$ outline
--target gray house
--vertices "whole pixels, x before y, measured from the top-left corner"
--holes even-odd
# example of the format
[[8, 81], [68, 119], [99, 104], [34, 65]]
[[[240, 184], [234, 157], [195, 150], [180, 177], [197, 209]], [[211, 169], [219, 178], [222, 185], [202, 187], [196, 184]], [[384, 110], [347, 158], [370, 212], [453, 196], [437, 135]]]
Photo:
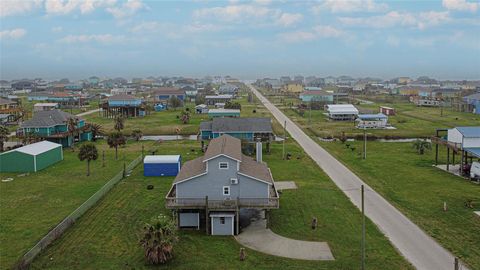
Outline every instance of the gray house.
[[185, 163], [173, 183], [171, 188], [166, 197], [166, 208], [173, 209], [176, 214], [179, 227], [205, 228], [207, 234], [218, 235], [234, 235], [239, 233], [240, 208], [265, 210], [279, 208], [279, 199], [270, 170], [261, 159], [261, 142], [257, 146], [257, 161], [241, 153], [241, 141], [227, 134], [211, 140], [204, 156]]

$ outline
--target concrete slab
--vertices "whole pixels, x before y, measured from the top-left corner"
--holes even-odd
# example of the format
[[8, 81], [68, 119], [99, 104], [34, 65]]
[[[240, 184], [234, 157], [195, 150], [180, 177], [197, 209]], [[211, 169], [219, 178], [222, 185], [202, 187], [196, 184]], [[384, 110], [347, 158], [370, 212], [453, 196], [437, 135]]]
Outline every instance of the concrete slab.
[[278, 235], [274, 233], [269, 229], [266, 229], [266, 219], [260, 219], [253, 222], [248, 227], [243, 230], [243, 232], [235, 237], [239, 243], [251, 249], [271, 255], [295, 259], [308, 260], [335, 260], [328, 245], [326, 242], [319, 242], [295, 240]]
[[277, 189], [278, 190], [284, 190], [293, 189], [297, 189], [297, 187], [294, 181], [275, 181], [275, 186]]
[[436, 165], [432, 165], [435, 167], [446, 172], [453, 174], [460, 177], [464, 178], [466, 177], [461, 176], [460, 171], [460, 165], [449, 165], [449, 169], [447, 171], [447, 167], [446, 164], [442, 164], [435, 166]]

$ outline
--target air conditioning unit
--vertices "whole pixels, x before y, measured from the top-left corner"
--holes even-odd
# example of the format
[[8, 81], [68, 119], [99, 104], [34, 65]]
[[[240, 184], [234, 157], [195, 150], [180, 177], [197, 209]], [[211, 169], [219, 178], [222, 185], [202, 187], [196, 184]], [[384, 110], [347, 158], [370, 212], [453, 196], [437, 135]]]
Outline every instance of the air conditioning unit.
[[230, 180], [232, 185], [234, 185], [238, 184], [238, 179], [236, 178], [231, 178]]

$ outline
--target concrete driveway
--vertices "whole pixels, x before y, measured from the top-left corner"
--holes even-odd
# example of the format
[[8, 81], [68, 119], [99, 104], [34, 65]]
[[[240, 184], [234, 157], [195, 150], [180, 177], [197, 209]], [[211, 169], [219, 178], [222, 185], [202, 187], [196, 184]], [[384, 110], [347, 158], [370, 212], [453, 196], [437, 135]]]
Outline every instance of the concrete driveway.
[[244, 228], [241, 234], [234, 237], [241, 244], [251, 249], [271, 255], [294, 259], [309, 260], [335, 260], [328, 245], [326, 242], [317, 242], [296, 240], [284, 237], [274, 233], [270, 229], [266, 229], [266, 220], [262, 218], [251, 222], [251, 223], [248, 227]]
[[[433, 270], [449, 270], [454, 269], [454, 256], [440, 245], [381, 196], [367, 185], [363, 181], [309, 137], [293, 122], [286, 116], [251, 85], [247, 84], [250, 89], [281, 124], [287, 123], [287, 130], [294, 139], [301, 145], [304, 150], [325, 172], [332, 180], [347, 196], [356, 207], [361, 208], [361, 195], [359, 189], [362, 184], [365, 185], [366, 194], [365, 199], [365, 211], [368, 218], [373, 221], [399, 251], [412, 265], [418, 269]], [[468, 269], [464, 265], [462, 269]]]

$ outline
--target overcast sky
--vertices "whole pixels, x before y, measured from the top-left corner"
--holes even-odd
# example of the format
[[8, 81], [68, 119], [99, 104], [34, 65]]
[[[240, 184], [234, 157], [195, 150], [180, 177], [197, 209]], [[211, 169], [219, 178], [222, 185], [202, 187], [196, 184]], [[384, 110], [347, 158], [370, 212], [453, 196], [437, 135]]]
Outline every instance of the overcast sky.
[[0, 0], [0, 75], [2, 79], [12, 79], [40, 77], [47, 79], [69, 78], [79, 79], [91, 76], [110, 77], [184, 76], [199, 77], [206, 75], [229, 75], [245, 79], [297, 74], [322, 76], [333, 75], [369, 76], [385, 78], [426, 75], [442, 79], [480, 79], [480, 5], [478, 1], [454, 0], [432, 1], [376, 1], [372, 0], [342, 1], [182, 1], [160, 2], [133, 0], [127, 1], [103, 0], [58, 0], [18, 1]]

